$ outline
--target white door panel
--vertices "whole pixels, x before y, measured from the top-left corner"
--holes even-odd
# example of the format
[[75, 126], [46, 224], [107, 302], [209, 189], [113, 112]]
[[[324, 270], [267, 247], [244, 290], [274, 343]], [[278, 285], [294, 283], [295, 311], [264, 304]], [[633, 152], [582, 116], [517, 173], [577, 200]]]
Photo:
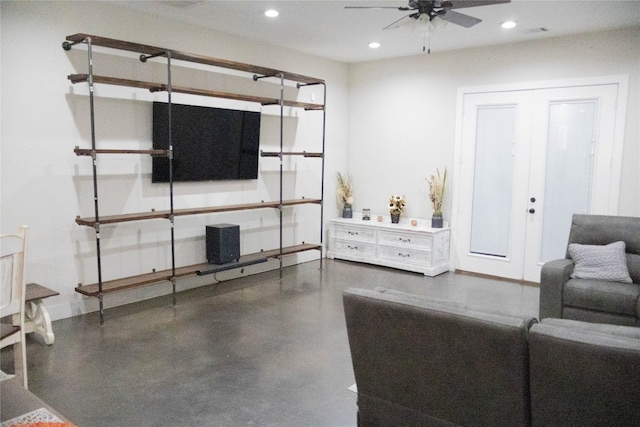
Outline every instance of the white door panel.
[[469, 131], [465, 133], [461, 159], [459, 163], [461, 182], [466, 183], [461, 188], [461, 198], [464, 209], [463, 219], [458, 225], [461, 236], [468, 236], [460, 247], [465, 259], [465, 271], [485, 270], [486, 274], [514, 278], [520, 274], [523, 257], [522, 251], [518, 249], [525, 238], [524, 216], [515, 214], [526, 208], [526, 202], [515, 196], [526, 191], [527, 181], [516, 177], [528, 175], [529, 141], [531, 134], [528, 117], [531, 113], [530, 101], [519, 92], [508, 92], [500, 94], [490, 93], [465, 97], [464, 114], [464, 129]]

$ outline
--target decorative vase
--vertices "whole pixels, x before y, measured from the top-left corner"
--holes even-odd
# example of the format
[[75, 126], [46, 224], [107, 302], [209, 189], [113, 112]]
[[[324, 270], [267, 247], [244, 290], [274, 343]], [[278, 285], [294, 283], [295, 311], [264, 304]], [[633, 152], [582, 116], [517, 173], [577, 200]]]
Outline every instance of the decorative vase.
[[345, 205], [343, 206], [342, 217], [345, 218], [352, 218], [353, 214], [352, 208], [351, 205]]
[[440, 215], [434, 214], [431, 221], [431, 227], [434, 228], [443, 228], [443, 218], [441, 214]]
[[399, 223], [400, 218], [400, 214], [398, 213], [396, 214], [392, 213], [390, 214], [391, 218], [391, 223], [395, 224]]

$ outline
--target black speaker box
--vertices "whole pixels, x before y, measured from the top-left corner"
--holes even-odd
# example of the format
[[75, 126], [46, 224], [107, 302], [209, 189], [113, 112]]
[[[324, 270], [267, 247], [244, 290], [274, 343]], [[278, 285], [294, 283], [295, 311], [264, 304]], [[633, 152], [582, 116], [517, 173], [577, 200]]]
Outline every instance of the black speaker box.
[[228, 224], [215, 224], [206, 226], [206, 245], [207, 259], [209, 263], [218, 264], [224, 264], [240, 260], [240, 233], [238, 225]]

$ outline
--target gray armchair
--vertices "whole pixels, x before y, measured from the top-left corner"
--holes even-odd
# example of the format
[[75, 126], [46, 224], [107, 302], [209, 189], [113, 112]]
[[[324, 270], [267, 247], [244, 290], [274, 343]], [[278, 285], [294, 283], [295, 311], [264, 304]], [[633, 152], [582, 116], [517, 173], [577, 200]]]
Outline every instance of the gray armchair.
[[563, 318], [598, 323], [603, 323], [633, 326], [640, 326], [640, 218], [593, 215], [573, 215], [568, 245], [575, 243], [582, 245], [607, 245], [620, 241], [626, 242], [626, 262], [631, 283], [606, 280], [602, 278], [571, 278], [575, 265], [569, 254], [569, 245], [565, 259], [551, 261], [544, 264], [541, 272], [540, 295], [540, 311], [539, 318]]

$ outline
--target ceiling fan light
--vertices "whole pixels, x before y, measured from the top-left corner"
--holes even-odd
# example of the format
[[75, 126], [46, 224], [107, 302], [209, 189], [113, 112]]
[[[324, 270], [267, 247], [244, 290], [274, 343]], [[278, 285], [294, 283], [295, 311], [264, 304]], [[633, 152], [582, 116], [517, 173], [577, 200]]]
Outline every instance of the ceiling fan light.
[[447, 26], [447, 21], [446, 21], [439, 16], [435, 16], [431, 21], [431, 24], [434, 30], [440, 30]]
[[429, 15], [425, 13], [421, 13], [417, 18], [412, 21], [413, 23], [413, 27], [414, 31], [422, 33], [427, 32], [430, 30], [431, 26], [431, 21]]
[[277, 10], [272, 9], [265, 11], [265, 16], [272, 18], [278, 17], [279, 13]]
[[419, 22], [423, 23], [427, 23], [430, 22], [430, 18], [428, 14], [426, 13], [421, 13], [416, 20]]

